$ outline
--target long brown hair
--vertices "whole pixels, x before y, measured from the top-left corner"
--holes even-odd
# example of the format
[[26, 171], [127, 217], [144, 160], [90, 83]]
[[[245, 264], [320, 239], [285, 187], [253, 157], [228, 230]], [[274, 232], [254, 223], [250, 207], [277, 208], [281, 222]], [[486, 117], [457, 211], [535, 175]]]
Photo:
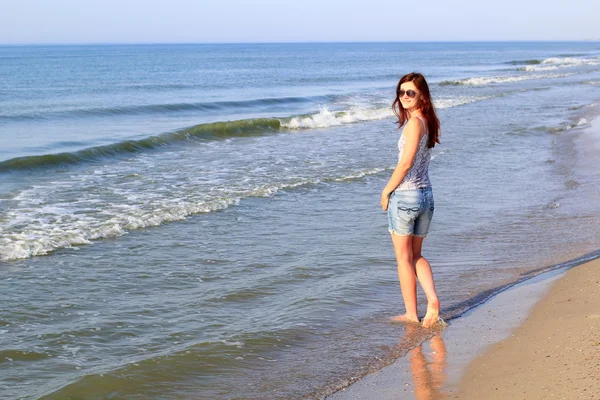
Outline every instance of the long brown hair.
[[423, 75], [417, 72], [413, 72], [403, 76], [397, 84], [396, 92], [396, 96], [392, 104], [392, 109], [395, 115], [398, 117], [397, 124], [401, 127], [408, 121], [408, 112], [402, 106], [400, 101], [399, 92], [403, 83], [410, 82], [414, 84], [421, 95], [420, 101], [421, 103], [420, 109], [427, 126], [428, 140], [427, 144], [428, 148], [433, 148], [436, 143], [440, 143], [439, 139], [440, 131], [440, 123], [435, 111], [431, 98], [429, 87]]

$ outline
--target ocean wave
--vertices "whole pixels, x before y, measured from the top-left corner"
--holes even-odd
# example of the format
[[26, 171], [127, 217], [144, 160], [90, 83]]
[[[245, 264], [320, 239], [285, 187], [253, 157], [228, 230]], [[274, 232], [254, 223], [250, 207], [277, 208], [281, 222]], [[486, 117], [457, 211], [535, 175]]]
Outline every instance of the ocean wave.
[[568, 57], [550, 57], [552, 58], [543, 59], [542, 64], [575, 64], [583, 62], [586, 62], [586, 60], [578, 58]]
[[589, 103], [591, 104], [587, 104], [575, 106], [573, 107], [569, 107], [568, 110], [573, 111], [588, 108], [594, 108], [598, 106], [598, 103]]
[[46, 255], [58, 249], [65, 248], [70, 248], [81, 245], [91, 244], [96, 240], [120, 236], [131, 230], [157, 226], [170, 221], [183, 220], [187, 215], [210, 212], [223, 209], [240, 200], [232, 197], [231, 199], [200, 203], [183, 203], [171, 208], [161, 210], [149, 211], [129, 207], [129, 211], [105, 221], [90, 221], [74, 218], [73, 223], [62, 223], [58, 221], [45, 224], [40, 222], [34, 226], [30, 226], [19, 233], [4, 233], [7, 227], [0, 232], [0, 260], [7, 261], [29, 258], [35, 256]]
[[547, 133], [558, 134], [589, 124], [590, 121], [584, 117], [579, 117], [570, 121], [566, 121], [558, 125], [550, 126], [540, 126], [534, 129], [535, 131], [539, 131]]
[[558, 74], [542, 74], [520, 75], [505, 76], [485, 77], [475, 77], [456, 80], [448, 80], [440, 82], [440, 85], [445, 86], [459, 85], [476, 86], [481, 86], [491, 84], [498, 84], [518, 82], [527, 80], [544, 79], [555, 79], [574, 75], [574, 73], [562, 73]]
[[391, 109], [382, 109], [352, 108], [347, 111], [341, 111], [335, 112], [329, 111], [327, 107], [320, 107], [319, 112], [315, 114], [290, 118], [282, 121], [281, 126], [290, 129], [307, 129], [324, 128], [360, 122], [384, 119], [393, 116]]
[[579, 53], [574, 53], [572, 54], [560, 54], [556, 57], [581, 57], [586, 55], [587, 54]]
[[578, 67], [583, 66], [592, 66], [599, 65], [600, 61], [596, 59], [565, 58], [551, 58], [544, 60], [540, 65], [528, 65], [521, 67], [516, 68], [517, 71], [533, 72], [548, 71], [561, 69]]
[[546, 71], [559, 69], [560, 67], [555, 65], [549, 66], [533, 66], [529, 65], [527, 66], [518, 68], [515, 70], [520, 71], [533, 72]]
[[562, 58], [553, 58], [545, 59], [542, 64], [553, 64], [551, 65], [561, 68], [567, 68], [583, 66], [594, 66], [600, 64], [600, 58], [596, 57], [590, 58], [582, 58], [564, 57]]
[[438, 109], [442, 109], [455, 107], [489, 99], [498, 96], [483, 96], [479, 97], [473, 96], [469, 96], [465, 97], [444, 99], [440, 99], [434, 100], [434, 106]]
[[551, 57], [543, 59], [516, 60], [509, 61], [504, 64], [511, 65], [525, 65], [532, 66], [542, 64], [573, 64], [589, 62], [594, 62], [593, 59], [585, 58], [580, 58], [587, 56], [584, 54], [565, 54], [555, 57]]
[[73, 213], [73, 207], [77, 206], [71, 202], [67, 205], [39, 206], [39, 201], [45, 188], [36, 187], [23, 192], [13, 200], [22, 202], [21, 211], [13, 208], [10, 213], [2, 216], [3, 224], [0, 228], [0, 261], [9, 261], [47, 255], [57, 250], [91, 244], [98, 240], [121, 236], [131, 231], [158, 226], [175, 221], [183, 220], [193, 215], [218, 211], [237, 204], [245, 198], [258, 197], [270, 197], [282, 190], [289, 190], [304, 186], [332, 182], [346, 182], [381, 173], [394, 167], [386, 168], [370, 168], [354, 170], [339, 176], [308, 177], [299, 179], [293, 178], [277, 183], [266, 183], [244, 190], [215, 192], [206, 199], [205, 194], [193, 195], [181, 198], [168, 198], [163, 195], [153, 194], [154, 198], [134, 201], [135, 194], [129, 193], [127, 204], [104, 204], [101, 212], [86, 213], [80, 211], [91, 208], [89, 204], [80, 206], [79, 212]]
[[[393, 117], [394, 115], [390, 107], [382, 108], [372, 108], [352, 107], [346, 111], [331, 112], [327, 107], [320, 107], [319, 113], [282, 120], [282, 127], [290, 129], [308, 129], [323, 128], [368, 121], [379, 120]], [[492, 98], [489, 96], [482, 97], [468, 96], [464, 97], [437, 99], [434, 102], [435, 107], [439, 109], [449, 108], [464, 105]]]
[[0, 121], [21, 121], [72, 118], [105, 117], [140, 115], [149, 115], [173, 113], [186, 111], [205, 112], [211, 112], [223, 110], [235, 110], [252, 109], [260, 107], [320, 102], [334, 100], [335, 98], [331, 96], [314, 96], [312, 97], [295, 97], [267, 98], [247, 100], [188, 103], [173, 103], [125, 106], [118, 107], [83, 108], [58, 111], [49, 111], [33, 113], [27, 113], [12, 115], [0, 115]]
[[89, 148], [74, 152], [20, 157], [0, 162], [0, 172], [22, 169], [28, 169], [69, 164], [75, 164], [94, 161], [104, 158], [117, 156], [122, 154], [135, 153], [160, 148], [171, 144], [188, 140], [217, 140], [238, 137], [264, 135], [278, 131], [281, 127], [281, 121], [276, 118], [259, 118], [253, 119], [202, 124], [175, 132], [155, 136], [140, 140], [131, 140], [108, 145]]
[[506, 64], [513, 65], [534, 65], [541, 64], [543, 60], [533, 59], [529, 59], [531, 60], [515, 60], [506, 62]]

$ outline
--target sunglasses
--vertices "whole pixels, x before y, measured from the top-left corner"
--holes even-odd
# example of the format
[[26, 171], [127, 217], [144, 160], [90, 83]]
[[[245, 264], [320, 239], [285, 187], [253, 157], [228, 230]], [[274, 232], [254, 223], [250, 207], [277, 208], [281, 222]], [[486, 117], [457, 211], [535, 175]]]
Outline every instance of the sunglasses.
[[397, 91], [398, 97], [402, 98], [405, 94], [410, 98], [413, 98], [419, 93], [413, 90], [408, 90], [406, 91], [402, 89], [401, 89]]

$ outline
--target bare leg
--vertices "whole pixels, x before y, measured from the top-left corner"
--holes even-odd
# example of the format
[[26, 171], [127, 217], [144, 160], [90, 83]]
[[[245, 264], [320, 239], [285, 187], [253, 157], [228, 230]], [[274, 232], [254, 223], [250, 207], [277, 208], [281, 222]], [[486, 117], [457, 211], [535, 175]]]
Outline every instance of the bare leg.
[[402, 322], [419, 322], [417, 310], [417, 301], [416, 274], [415, 267], [413, 263], [412, 236], [402, 236], [391, 234], [398, 266], [398, 272], [403, 299], [405, 307], [405, 314], [392, 319], [395, 321]]
[[440, 303], [436, 291], [431, 267], [426, 258], [422, 256], [421, 251], [424, 238], [418, 237], [414, 237], [412, 243], [412, 247], [414, 267], [419, 281], [426, 295], [428, 303], [427, 311], [423, 321], [423, 326], [428, 327], [434, 326], [438, 321], [439, 317]]

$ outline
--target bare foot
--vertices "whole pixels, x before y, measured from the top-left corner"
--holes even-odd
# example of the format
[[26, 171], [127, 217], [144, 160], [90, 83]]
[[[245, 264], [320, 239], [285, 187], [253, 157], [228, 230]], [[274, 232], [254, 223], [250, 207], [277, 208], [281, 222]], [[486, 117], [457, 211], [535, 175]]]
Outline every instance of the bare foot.
[[418, 317], [411, 318], [406, 316], [406, 314], [398, 316], [396, 316], [391, 318], [392, 323], [393, 322], [400, 323], [414, 323], [418, 324], [419, 322]]
[[423, 327], [430, 328], [434, 326], [438, 323], [439, 317], [439, 307], [440, 309], [439, 299], [428, 304], [427, 312], [422, 322]]

